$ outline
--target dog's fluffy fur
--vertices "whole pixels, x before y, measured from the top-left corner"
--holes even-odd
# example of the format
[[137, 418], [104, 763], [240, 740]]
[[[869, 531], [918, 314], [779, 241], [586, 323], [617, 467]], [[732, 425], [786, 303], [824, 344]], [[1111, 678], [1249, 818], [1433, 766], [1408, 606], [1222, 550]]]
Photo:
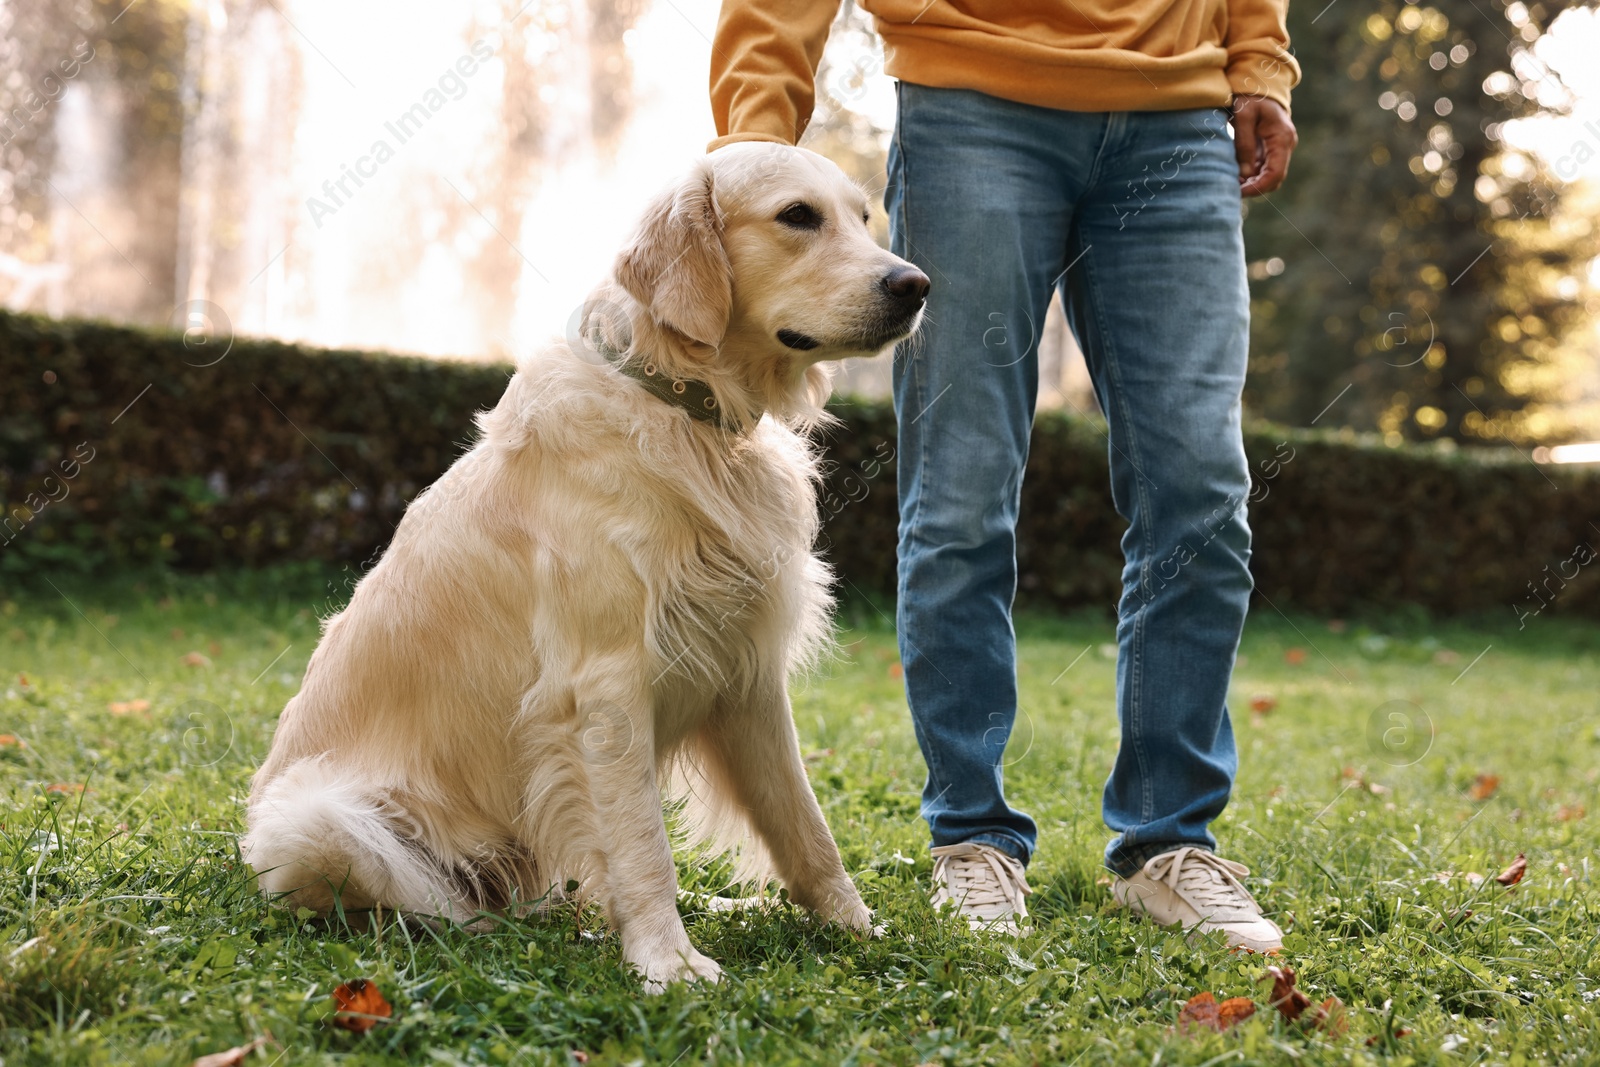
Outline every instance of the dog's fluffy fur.
[[[927, 280], [869, 239], [863, 194], [821, 156], [774, 144], [735, 144], [709, 156], [649, 208], [636, 235], [586, 306], [580, 338], [554, 343], [522, 362], [497, 408], [479, 417], [480, 442], [410, 506], [388, 551], [330, 621], [252, 786], [243, 851], [265, 891], [320, 912], [378, 906], [458, 921], [557, 894], [571, 878], [604, 904], [629, 962], [654, 990], [677, 978], [717, 976], [718, 965], [692, 948], [676, 909], [676, 880], [660, 790], [683, 771], [707, 826], [745, 826], [794, 901], [858, 930], [870, 930], [870, 915], [846, 873], [803, 771], [785, 685], [827, 640], [827, 568], [814, 556], [816, 459], [801, 430], [821, 417], [830, 378], [819, 361], [878, 353], [914, 330]], [[608, 349], [709, 384], [736, 426], [715, 427], [650, 394], [595, 353]], [[922, 285], [908, 299], [903, 283], [908, 271]]]

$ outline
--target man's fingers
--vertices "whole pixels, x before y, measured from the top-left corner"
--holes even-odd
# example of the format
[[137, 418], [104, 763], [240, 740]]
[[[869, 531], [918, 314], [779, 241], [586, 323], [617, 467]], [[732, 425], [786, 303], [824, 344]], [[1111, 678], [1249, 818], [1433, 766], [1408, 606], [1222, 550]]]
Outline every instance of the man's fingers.
[[1256, 175], [1259, 169], [1257, 133], [1256, 129], [1258, 116], [1254, 108], [1247, 107], [1235, 113], [1233, 117], [1235, 152], [1241, 179], [1249, 179]]
[[1258, 173], [1248, 178], [1244, 183], [1241, 190], [1244, 195], [1251, 196], [1275, 191], [1283, 182], [1287, 173], [1291, 151], [1291, 143], [1287, 132], [1277, 131], [1263, 139], [1265, 161]]

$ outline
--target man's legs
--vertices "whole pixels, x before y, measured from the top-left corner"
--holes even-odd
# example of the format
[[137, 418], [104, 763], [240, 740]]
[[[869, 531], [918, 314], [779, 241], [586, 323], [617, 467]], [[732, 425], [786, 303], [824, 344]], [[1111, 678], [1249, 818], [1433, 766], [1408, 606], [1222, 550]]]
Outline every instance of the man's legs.
[[903, 84], [889, 170], [888, 202], [893, 250], [925, 270], [932, 281], [925, 324], [915, 340], [901, 347], [894, 366], [900, 514], [898, 629], [909, 703], [928, 774], [922, 807], [936, 848], [970, 842], [994, 847], [1024, 865], [1035, 847], [1036, 827], [1028, 816], [1009, 807], [1003, 795], [1002, 757], [1016, 714], [1015, 643], [1010, 614], [1016, 583], [1014, 530], [1037, 390], [1037, 343], [1052, 283], [1064, 267], [1073, 191], [1090, 168], [1086, 159], [1077, 181], [1063, 160], [1075, 135], [1094, 154], [1104, 117], [1047, 111], [971, 92]]
[[1237, 760], [1225, 699], [1252, 584], [1248, 569], [1250, 533], [1245, 517], [1250, 478], [1241, 438], [1241, 397], [1248, 349], [1248, 308], [1236, 163], [1222, 110], [1126, 113], [1097, 182], [1080, 201], [1070, 254], [1082, 256], [1062, 282], [1071, 322], [1083, 348], [1109, 423], [1114, 501], [1130, 526], [1124, 538], [1124, 589], [1119, 608], [1118, 710], [1123, 740], [1104, 794], [1104, 820], [1118, 835], [1107, 848], [1106, 864], [1126, 878], [1157, 854], [1193, 845], [1209, 851], [1215, 843], [1207, 827], [1228, 801]]

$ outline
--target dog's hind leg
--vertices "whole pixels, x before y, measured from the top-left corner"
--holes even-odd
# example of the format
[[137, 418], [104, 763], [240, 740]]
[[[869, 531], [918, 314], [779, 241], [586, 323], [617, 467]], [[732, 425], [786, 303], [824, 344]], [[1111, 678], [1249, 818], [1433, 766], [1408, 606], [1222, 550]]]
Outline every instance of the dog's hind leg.
[[475, 911], [442, 867], [414, 838], [404, 834], [395, 810], [378, 792], [321, 759], [305, 759], [290, 766], [251, 799], [247, 833], [239, 844], [243, 858], [256, 870], [261, 890], [324, 915], [337, 909], [349, 911], [376, 907], [459, 921], [471, 920]]
[[750, 695], [740, 701], [722, 697], [702, 733], [703, 768], [713, 786], [727, 791], [729, 800], [742, 809], [765, 846], [792, 900], [823, 917], [863, 932], [872, 932], [871, 914], [844, 869], [836, 845], [808, 781], [793, 724], [787, 692], [779, 677], [758, 681]]

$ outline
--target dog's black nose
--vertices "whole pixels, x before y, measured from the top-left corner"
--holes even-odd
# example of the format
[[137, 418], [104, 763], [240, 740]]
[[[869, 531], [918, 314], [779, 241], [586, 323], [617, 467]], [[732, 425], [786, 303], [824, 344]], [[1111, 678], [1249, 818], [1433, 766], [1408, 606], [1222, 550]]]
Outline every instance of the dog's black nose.
[[882, 281], [883, 286], [890, 296], [903, 305], [918, 306], [924, 302], [930, 289], [931, 284], [928, 276], [918, 269], [909, 265], [890, 272]]

